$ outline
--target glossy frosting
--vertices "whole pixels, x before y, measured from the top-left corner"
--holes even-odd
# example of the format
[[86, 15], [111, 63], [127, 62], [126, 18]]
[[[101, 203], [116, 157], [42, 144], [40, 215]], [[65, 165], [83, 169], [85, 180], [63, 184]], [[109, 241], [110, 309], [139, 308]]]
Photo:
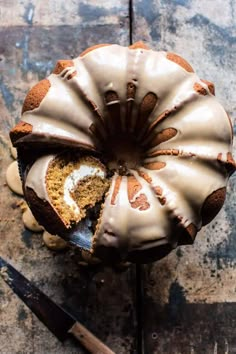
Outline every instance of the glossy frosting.
[[[140, 164], [134, 168], [129, 168], [125, 175], [120, 176], [118, 171], [113, 175], [111, 185], [107, 195], [94, 240], [93, 248], [100, 246], [115, 247], [125, 254], [134, 250], [145, 249], [169, 242], [174, 247], [178, 244], [175, 236], [176, 220], [183, 229], [193, 224], [198, 231], [202, 227], [201, 209], [206, 199], [215, 191], [226, 186], [229, 175], [225, 166], [232, 148], [232, 129], [226, 112], [210, 91], [207, 85], [194, 73], [169, 59], [166, 52], [158, 52], [141, 48], [131, 49], [117, 45], [109, 45], [94, 50], [73, 60], [73, 64], [65, 68], [58, 74], [52, 74], [48, 77], [50, 88], [38, 107], [23, 114], [22, 120], [32, 125], [33, 129], [30, 140], [37, 134], [37, 141], [46, 137], [58, 142], [76, 145], [102, 152], [104, 142], [111, 136], [115, 136], [118, 124], [120, 135], [124, 132], [135, 135], [144, 151]], [[39, 168], [38, 163], [46, 166], [52, 157], [50, 155], [40, 159], [31, 169], [26, 180], [26, 185], [34, 189], [40, 198], [47, 198], [45, 187], [45, 168]], [[156, 98], [156, 103], [143, 122], [139, 113], [145, 96], [150, 93]], [[170, 128], [175, 132], [171, 138], [154, 143], [156, 137]], [[132, 175], [139, 187], [136, 193], [129, 195], [129, 181]], [[127, 95], [127, 86], [130, 82], [135, 88], [135, 95]], [[112, 106], [119, 111], [118, 118], [112, 116]], [[111, 100], [105, 99], [108, 92], [116, 93]], [[196, 89], [197, 83], [205, 93], [200, 94]]]

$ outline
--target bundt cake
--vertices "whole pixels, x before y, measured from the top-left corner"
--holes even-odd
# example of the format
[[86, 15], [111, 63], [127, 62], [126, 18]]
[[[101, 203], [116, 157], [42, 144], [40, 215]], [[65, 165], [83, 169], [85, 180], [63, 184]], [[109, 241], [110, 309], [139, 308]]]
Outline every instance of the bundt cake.
[[141, 42], [128, 47], [106, 44], [90, 47], [74, 60], [59, 60], [50, 76], [36, 84], [28, 93], [23, 105], [21, 121], [11, 130], [10, 137], [18, 152], [18, 159], [25, 197], [35, 217], [46, 230], [66, 238], [75, 234], [79, 241], [81, 222], [88, 230], [85, 242], [77, 243], [101, 259], [113, 261], [128, 260], [132, 262], [150, 262], [163, 257], [178, 245], [192, 244], [197, 232], [214, 218], [224, 203], [228, 178], [235, 171], [235, 162], [231, 154], [233, 134], [229, 117], [214, 95], [214, 84], [198, 78], [190, 64], [177, 54], [151, 50]]

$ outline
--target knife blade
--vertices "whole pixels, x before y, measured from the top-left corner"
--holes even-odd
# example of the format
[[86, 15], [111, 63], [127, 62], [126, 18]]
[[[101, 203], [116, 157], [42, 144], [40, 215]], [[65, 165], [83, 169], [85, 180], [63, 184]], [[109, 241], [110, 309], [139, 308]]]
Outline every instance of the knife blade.
[[91, 249], [93, 233], [91, 230], [91, 226], [92, 222], [89, 218], [85, 218], [82, 220], [76, 225], [71, 229], [64, 234], [59, 235], [73, 245], [86, 250], [90, 250]]
[[50, 298], [35, 286], [10, 264], [1, 257], [0, 258], [0, 274], [2, 278], [8, 285], [39, 319], [60, 341], [64, 341], [71, 333], [90, 353], [97, 354], [116, 354], [110, 349], [78, 321], [69, 313], [50, 299]]

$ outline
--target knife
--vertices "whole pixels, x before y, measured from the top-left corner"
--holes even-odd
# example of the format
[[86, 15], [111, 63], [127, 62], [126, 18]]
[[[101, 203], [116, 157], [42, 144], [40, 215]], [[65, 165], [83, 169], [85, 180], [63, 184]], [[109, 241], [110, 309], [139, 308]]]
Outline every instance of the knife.
[[39, 319], [60, 341], [64, 341], [69, 334], [72, 334], [91, 354], [116, 354], [110, 349], [70, 314], [51, 300], [50, 298], [37, 288], [11, 265], [5, 261], [1, 256], [0, 258], [0, 274], [3, 279], [8, 285], [31, 310]]

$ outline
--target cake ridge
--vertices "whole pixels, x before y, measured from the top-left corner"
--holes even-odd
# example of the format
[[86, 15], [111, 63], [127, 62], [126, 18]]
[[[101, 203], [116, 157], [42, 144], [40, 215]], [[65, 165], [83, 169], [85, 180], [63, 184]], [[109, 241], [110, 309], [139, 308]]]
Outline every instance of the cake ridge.
[[[130, 48], [114, 45], [100, 45], [90, 48], [76, 59], [58, 62], [53, 72], [47, 79], [47, 86], [36, 86], [30, 91], [23, 107], [22, 123], [12, 130], [11, 137], [15, 145], [27, 151], [40, 148], [40, 142], [47, 147], [49, 154], [55, 146], [64, 149], [88, 156], [97, 156], [108, 170], [109, 190], [104, 192], [105, 200], [101, 202], [99, 219], [94, 228], [93, 246], [90, 251], [103, 255], [104, 249], [120, 258], [134, 259], [138, 257], [145, 260], [147, 248], [152, 260], [155, 252], [150, 249], [164, 244], [163, 255], [178, 244], [191, 243], [202, 224], [214, 217], [223, 204], [225, 196], [225, 187], [229, 176], [236, 169], [236, 165], [231, 153], [232, 149], [232, 126], [229, 118], [221, 105], [214, 97], [214, 85], [207, 81], [201, 80], [186, 61], [175, 53], [153, 51], [138, 43]], [[28, 186], [34, 193], [38, 186]], [[35, 200], [35, 196], [31, 193], [29, 199]], [[27, 188], [27, 183], [23, 178], [23, 183]], [[20, 154], [22, 160], [25, 154]]]
[[[150, 180], [144, 179], [143, 183], [149, 184], [154, 193], [157, 194], [162, 206], [168, 209], [170, 214], [169, 214], [173, 220], [177, 218], [179, 220], [179, 224], [185, 229], [191, 224], [194, 224], [199, 230], [199, 223], [197, 226], [196, 220], [192, 220], [189, 218], [185, 218], [183, 214], [186, 214], [186, 208], [184, 213], [178, 203], [174, 203], [173, 198], [174, 193], [173, 192], [173, 185], [170, 186], [167, 182], [163, 180], [160, 176], [149, 173], [143, 168], [141, 168], [140, 171], [145, 173], [149, 176]], [[142, 175], [135, 171], [134, 174], [139, 178], [143, 179]], [[181, 191], [178, 193], [181, 194]], [[191, 210], [189, 213], [191, 214]], [[178, 198], [181, 199], [183, 198]]]

